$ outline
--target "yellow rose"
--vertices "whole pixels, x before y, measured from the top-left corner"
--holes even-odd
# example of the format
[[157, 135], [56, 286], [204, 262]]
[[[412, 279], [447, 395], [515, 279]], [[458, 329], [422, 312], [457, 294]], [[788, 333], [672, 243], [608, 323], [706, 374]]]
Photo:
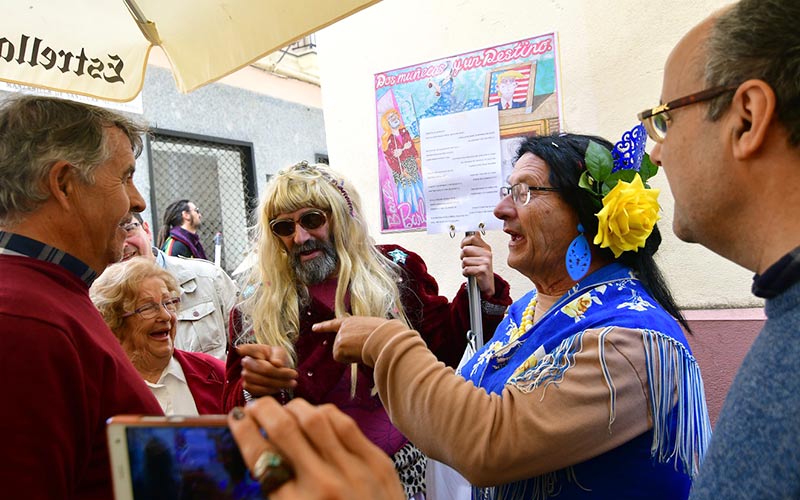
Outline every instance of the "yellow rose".
[[656, 189], [646, 189], [638, 173], [631, 183], [620, 181], [603, 199], [603, 208], [596, 214], [599, 220], [598, 232], [593, 243], [603, 248], [610, 248], [617, 259], [624, 251], [635, 250], [644, 247], [646, 240], [651, 233], [655, 224], [660, 218], [657, 198], [660, 190]]

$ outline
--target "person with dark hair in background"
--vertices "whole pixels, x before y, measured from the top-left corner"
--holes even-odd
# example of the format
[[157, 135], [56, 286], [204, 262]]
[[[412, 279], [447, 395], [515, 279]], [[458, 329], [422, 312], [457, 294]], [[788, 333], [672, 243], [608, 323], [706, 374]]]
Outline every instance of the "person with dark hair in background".
[[106, 266], [120, 260], [126, 232], [120, 225], [133, 212], [145, 210], [145, 202], [132, 181], [145, 127], [111, 111], [70, 101], [23, 95], [5, 100], [0, 108], [0, 338], [0, 381], [5, 403], [0, 413], [0, 426], [7, 431], [0, 442], [0, 456], [6, 457], [0, 471], [3, 496], [10, 498], [105, 499], [113, 498], [106, 432], [106, 419], [119, 413], [161, 415], [161, 408], [89, 298], [89, 287]]
[[672, 51], [665, 65], [660, 105], [639, 114], [655, 144], [651, 158], [663, 167], [675, 199], [673, 230], [684, 241], [698, 243], [756, 273], [752, 285], [753, 294], [765, 299], [766, 323], [749, 350], [729, 390], [715, 428], [715, 434], [691, 495], [693, 499], [783, 499], [800, 497], [800, 339], [800, 154], [800, 32], [797, 28], [800, 6], [798, 0], [743, 0], [712, 15], [686, 34]]
[[157, 436], [152, 436], [141, 451], [143, 464], [141, 473], [132, 475], [131, 481], [134, 494], [140, 494], [149, 500], [172, 500], [181, 499], [181, 478], [171, 450], [170, 445]]
[[[494, 211], [510, 236], [508, 263], [531, 280], [535, 288], [514, 303], [490, 341], [459, 369], [460, 376], [437, 363], [418, 333], [396, 320], [353, 316], [313, 326], [316, 333], [339, 331], [334, 346], [334, 358], [342, 362], [360, 362], [374, 368], [376, 388], [393, 423], [426, 454], [453, 467], [470, 482], [479, 498], [544, 498], [685, 499], [702, 460], [711, 431], [700, 372], [680, 326], [687, 327], [652, 257], [662, 240], [658, 229], [658, 192], [645, 183], [657, 170], [644, 153], [646, 133], [640, 124], [614, 146], [601, 138], [570, 134], [530, 137], [519, 146], [518, 159]], [[460, 424], [452, 424], [456, 412]]]
[[202, 214], [198, 207], [191, 201], [183, 199], [171, 203], [165, 210], [161, 227], [158, 234], [157, 245], [166, 255], [206, 259], [207, 257], [197, 232], [202, 222]]

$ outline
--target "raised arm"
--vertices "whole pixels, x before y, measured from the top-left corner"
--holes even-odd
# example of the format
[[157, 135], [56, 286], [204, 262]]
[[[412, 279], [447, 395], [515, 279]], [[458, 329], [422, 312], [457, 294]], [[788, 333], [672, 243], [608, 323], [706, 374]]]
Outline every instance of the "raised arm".
[[615, 421], [610, 424], [609, 391], [604, 381], [599, 352], [599, 332], [595, 330], [585, 332], [582, 348], [558, 385], [546, 388], [507, 385], [501, 396], [488, 394], [436, 361], [418, 334], [397, 321], [353, 317], [323, 324], [321, 328], [334, 328], [341, 324], [334, 348], [335, 359], [345, 362], [360, 360], [374, 368], [376, 387], [394, 424], [428, 456], [452, 466], [476, 486], [492, 486], [535, 476], [581, 462], [617, 447], [650, 429], [645, 366], [641, 333], [635, 330], [616, 329], [604, 337], [605, 349], [604, 360], [616, 388]]

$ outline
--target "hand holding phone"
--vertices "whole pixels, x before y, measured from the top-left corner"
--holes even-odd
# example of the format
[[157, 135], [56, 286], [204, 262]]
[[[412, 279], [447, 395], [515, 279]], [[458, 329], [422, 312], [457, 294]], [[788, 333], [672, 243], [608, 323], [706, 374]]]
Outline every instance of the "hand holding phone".
[[260, 483], [252, 477], [244, 463], [238, 448], [230, 432], [225, 415], [216, 415], [193, 417], [159, 417], [132, 415], [121, 415], [109, 418], [107, 430], [115, 498], [119, 500], [137, 500], [206, 499], [213, 498], [250, 500], [266, 498]]
[[271, 500], [334, 498], [348, 499], [355, 498], [406, 499], [392, 461], [383, 451], [368, 440], [360, 430], [354, 420], [332, 405], [313, 406], [304, 400], [296, 398], [283, 406], [272, 398], [264, 397], [243, 408], [235, 408], [229, 415], [229, 425], [246, 463], [253, 472], [260, 458], [276, 452], [291, 465], [295, 475], [269, 494]]

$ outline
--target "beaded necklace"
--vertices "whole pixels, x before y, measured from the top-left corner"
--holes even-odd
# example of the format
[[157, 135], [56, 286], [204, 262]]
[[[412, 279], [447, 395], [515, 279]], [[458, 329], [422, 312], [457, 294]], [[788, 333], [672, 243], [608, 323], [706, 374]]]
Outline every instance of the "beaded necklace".
[[511, 343], [515, 341], [529, 330], [533, 325], [533, 321], [537, 300], [535, 294], [523, 312], [523, 314], [519, 326], [513, 329], [510, 335], [508, 343]]
[[533, 325], [533, 319], [537, 302], [535, 294], [523, 312], [520, 324], [512, 329], [508, 339], [504, 344], [502, 341], [493, 341], [478, 357], [477, 361], [472, 368], [472, 376], [478, 368], [492, 359], [496, 360], [497, 365], [495, 369], [502, 367], [508, 360], [511, 353], [521, 344], [517, 340], [528, 331]]

